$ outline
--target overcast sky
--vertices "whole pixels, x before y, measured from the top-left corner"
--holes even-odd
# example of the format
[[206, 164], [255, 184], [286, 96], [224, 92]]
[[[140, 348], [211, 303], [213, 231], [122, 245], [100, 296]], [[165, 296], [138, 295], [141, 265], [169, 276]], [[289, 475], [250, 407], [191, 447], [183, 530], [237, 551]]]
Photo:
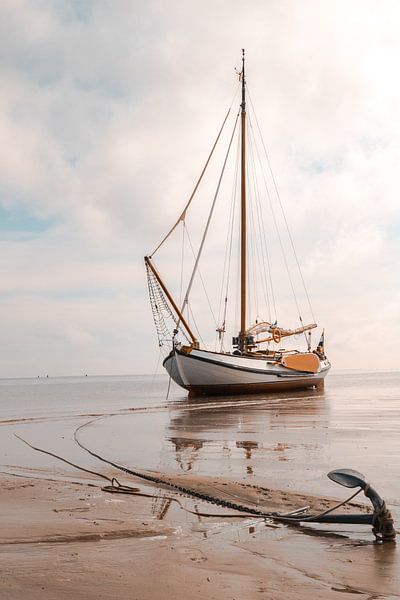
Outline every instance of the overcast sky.
[[319, 325], [325, 326], [327, 352], [335, 368], [399, 368], [400, 360], [399, 188], [400, 84], [400, 4], [396, 1], [341, 0], [183, 1], [2, 0], [0, 4], [0, 152], [1, 312], [0, 377], [70, 374], [153, 373], [159, 352], [148, 303], [142, 256], [153, 249], [185, 203], [237, 86], [233, 67], [240, 66], [241, 47], [247, 48], [248, 79]]

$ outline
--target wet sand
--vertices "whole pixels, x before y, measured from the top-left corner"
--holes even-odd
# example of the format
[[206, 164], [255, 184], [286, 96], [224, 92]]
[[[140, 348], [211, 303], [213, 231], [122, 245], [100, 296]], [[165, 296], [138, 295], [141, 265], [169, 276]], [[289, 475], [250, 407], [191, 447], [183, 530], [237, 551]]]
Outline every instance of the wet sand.
[[[125, 598], [141, 600], [203, 598], [249, 600], [255, 598], [273, 599], [334, 598], [400, 598], [400, 562], [396, 544], [375, 545], [370, 526], [318, 525], [290, 526], [247, 516], [239, 517], [236, 512], [179, 494], [164, 485], [155, 486], [129, 476], [78, 451], [71, 435], [76, 427], [88, 421], [87, 409], [70, 416], [37, 414], [33, 423], [14, 413], [0, 422], [1, 445], [0, 502], [3, 523], [0, 530], [0, 600]], [[270, 510], [286, 511], [306, 505], [318, 512], [345, 498], [350, 492], [317, 475], [339, 465], [357, 467], [368, 461], [369, 440], [380, 436], [382, 456], [389, 457], [380, 468], [379, 461], [369, 462], [376, 486], [388, 501], [398, 523], [398, 484], [394, 467], [398, 462], [393, 441], [400, 419], [392, 420], [397, 406], [390, 400], [373, 415], [370, 406], [352, 404], [352, 414], [341, 427], [338, 406], [325, 395], [270, 400], [263, 397], [233, 408], [230, 399], [195, 403], [179, 397], [166, 404], [153, 402], [152, 406], [119, 407], [112, 417], [103, 418], [82, 431], [82, 437], [90, 447], [127, 466], [151, 469], [171, 482], [227, 500]], [[75, 462], [136, 487], [149, 496], [111, 494], [101, 489], [106, 482], [34, 452], [13, 437], [14, 432]], [[322, 459], [330, 453], [349, 455], [346, 463]], [[365, 499], [358, 495], [351, 510], [366, 511]], [[392, 472], [394, 485], [386, 477]]]
[[[0, 534], [1, 573], [0, 586], [2, 600], [62, 598], [92, 599], [121, 597], [142, 599], [195, 597], [200, 598], [304, 598], [310, 594], [323, 598], [350, 598], [357, 593], [366, 597], [398, 597], [400, 581], [396, 548], [392, 545], [374, 545], [368, 528], [361, 528], [362, 540], [350, 537], [338, 527], [291, 527], [250, 517], [231, 517], [235, 512], [177, 494], [165, 487], [155, 488], [133, 478], [122, 478], [123, 483], [139, 487], [141, 491], [157, 498], [111, 494], [101, 490], [100, 481], [59, 481], [2, 475], [0, 497], [3, 523]], [[245, 485], [221, 478], [170, 476], [172, 482], [227, 499], [272, 510], [288, 510], [308, 504], [317, 512], [334, 504], [334, 500]], [[186, 513], [186, 520], [181, 516], [182, 509], [176, 504], [173, 515], [168, 513], [170, 498], [177, 498], [182, 505], [193, 512], [214, 515], [209, 517]], [[352, 506], [353, 510], [364, 511], [363, 506]], [[111, 470], [107, 474], [121, 475]]]

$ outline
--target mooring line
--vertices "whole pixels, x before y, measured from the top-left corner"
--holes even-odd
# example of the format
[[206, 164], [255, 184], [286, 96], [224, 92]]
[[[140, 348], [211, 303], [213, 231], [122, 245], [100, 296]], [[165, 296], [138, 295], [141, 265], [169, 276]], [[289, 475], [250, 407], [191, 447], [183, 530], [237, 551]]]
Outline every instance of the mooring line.
[[110, 465], [117, 469], [134, 476], [159, 485], [165, 485], [182, 493], [214, 504], [262, 518], [284, 523], [291, 524], [310, 521], [311, 522], [317, 517], [322, 517], [342, 506], [347, 503], [357, 495], [360, 491], [358, 491], [345, 500], [337, 504], [333, 507], [316, 515], [305, 516], [300, 519], [295, 516], [298, 510], [283, 514], [276, 512], [265, 512], [261, 510], [244, 505], [228, 501], [182, 486], [173, 483], [164, 478], [149, 474], [149, 472], [133, 470], [118, 464], [96, 453], [82, 443], [78, 438], [78, 433], [97, 419], [94, 419], [77, 427], [74, 432], [74, 438], [79, 447], [102, 462]]
[[95, 421], [93, 420], [81, 425], [74, 430], [74, 438], [79, 447], [102, 462], [108, 464], [121, 471], [153, 483], [164, 485], [180, 492], [214, 504], [262, 518], [270, 518], [279, 520], [277, 513], [266, 512], [240, 504], [228, 501], [182, 486], [173, 483], [159, 476], [152, 475], [147, 472], [130, 469], [122, 465], [120, 465], [96, 453], [86, 446], [79, 440], [78, 435], [81, 430]]
[[[173, 483], [166, 478], [150, 474], [148, 471], [142, 471], [128, 468], [112, 461], [95, 452], [80, 441], [78, 435], [81, 430], [100, 419], [96, 418], [82, 424], [75, 429], [73, 436], [76, 443], [81, 449], [100, 461], [128, 474], [152, 483], [166, 486], [183, 494], [220, 506], [246, 514], [238, 515], [213, 515], [195, 512], [185, 508], [178, 499], [165, 497], [177, 502], [182, 508], [188, 512], [202, 516], [214, 516], [223, 517], [227, 516], [238, 517], [248, 517], [249, 514], [255, 517], [286, 523], [300, 523], [300, 519], [294, 515], [300, 511], [294, 511], [284, 514], [276, 512], [267, 512], [241, 504], [229, 501], [182, 486]], [[33, 449], [54, 457], [78, 469], [100, 477], [111, 482], [111, 486], [103, 486], [104, 491], [109, 491], [134, 494], [135, 495], [156, 498], [160, 497], [141, 493], [138, 488], [123, 485], [115, 478], [111, 478], [101, 473], [84, 468], [52, 452], [34, 446], [16, 434], [13, 434], [19, 439]], [[346, 503], [355, 496], [357, 492], [349, 498], [328, 510], [318, 515], [311, 515], [308, 517], [302, 517], [301, 521], [314, 521], [315, 517], [324, 516]], [[266, 526], [277, 527], [273, 524], [265, 523]]]
[[[99, 477], [109, 481], [111, 485], [102, 486], [101, 490], [112, 493], [119, 493], [155, 499], [160, 499], [160, 495], [149, 494], [140, 491], [140, 488], [125, 485], [120, 483], [117, 478], [113, 477], [112, 478], [99, 472], [91, 470], [76, 464], [63, 457], [45, 449], [35, 446], [14, 432], [14, 436], [34, 450], [53, 457], [79, 470]], [[204, 517], [231, 518], [249, 518], [249, 514], [217, 514], [200, 512], [191, 510], [184, 506], [178, 498], [167, 496], [163, 496], [163, 499], [172, 501], [177, 503], [182, 510], [191, 514]], [[105, 459], [103, 462], [107, 462]]]

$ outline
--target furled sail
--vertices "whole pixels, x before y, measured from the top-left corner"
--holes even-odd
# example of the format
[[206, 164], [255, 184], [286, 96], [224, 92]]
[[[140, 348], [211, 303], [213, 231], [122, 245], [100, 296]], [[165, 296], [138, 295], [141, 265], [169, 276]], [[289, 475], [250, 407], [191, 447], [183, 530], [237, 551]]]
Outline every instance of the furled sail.
[[272, 324], [268, 322], [264, 321], [263, 322], [257, 323], [252, 326], [246, 331], [246, 335], [250, 336], [254, 336], [258, 335], [262, 333], [270, 333], [271, 336], [261, 340], [257, 340], [258, 343], [273, 341], [277, 342], [284, 337], [288, 337], [301, 334], [317, 327], [315, 323], [306, 325], [293, 329], [287, 329], [277, 326], [277, 324]]

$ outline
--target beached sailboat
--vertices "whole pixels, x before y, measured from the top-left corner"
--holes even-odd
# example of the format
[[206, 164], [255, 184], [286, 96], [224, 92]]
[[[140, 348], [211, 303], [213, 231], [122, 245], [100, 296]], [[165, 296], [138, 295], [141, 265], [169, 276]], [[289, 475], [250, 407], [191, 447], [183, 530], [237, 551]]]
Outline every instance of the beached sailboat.
[[[184, 227], [189, 208], [203, 178], [227, 120], [227, 115], [194, 189], [180, 217], [151, 255], [145, 257], [150, 301], [160, 346], [166, 348], [168, 353], [164, 360], [163, 365], [173, 380], [192, 395], [244, 394], [323, 386], [324, 379], [331, 366], [325, 355], [323, 330], [316, 348], [312, 350], [311, 331], [317, 327], [316, 323], [305, 324], [299, 313], [299, 327], [289, 328], [278, 325], [277, 317], [266, 319], [251, 316], [249, 308], [249, 235], [248, 194], [249, 180], [247, 170], [249, 163], [246, 153], [247, 129], [245, 58], [242, 52], [242, 68], [239, 74], [241, 100], [217, 187], [199, 246], [183, 300], [178, 304], [154, 264], [154, 255], [181, 223]], [[199, 342], [196, 322], [190, 309], [189, 300], [195, 278], [199, 273], [199, 266], [232, 143], [236, 130], [239, 130], [237, 176], [241, 178], [238, 187], [240, 191], [240, 223], [238, 240], [240, 249], [240, 257], [238, 261], [240, 288], [239, 302], [240, 322], [237, 334], [232, 336], [232, 346], [226, 349], [224, 340], [227, 329], [227, 315], [229, 271], [222, 276], [222, 286], [225, 287], [221, 324], [216, 327], [219, 348], [209, 349]], [[307, 349], [287, 348], [286, 342], [300, 336], [304, 337]], [[297, 256], [295, 254], [297, 264], [309, 304], [311, 308]], [[271, 273], [266, 274], [264, 262], [265, 288], [268, 296], [267, 286]], [[266, 241], [262, 238], [258, 250], [266, 249]], [[252, 280], [262, 279], [262, 269]], [[295, 253], [293, 242], [288, 229], [292, 249]], [[231, 256], [232, 236], [231, 232], [229, 256]], [[230, 228], [235, 223], [232, 217]]]

